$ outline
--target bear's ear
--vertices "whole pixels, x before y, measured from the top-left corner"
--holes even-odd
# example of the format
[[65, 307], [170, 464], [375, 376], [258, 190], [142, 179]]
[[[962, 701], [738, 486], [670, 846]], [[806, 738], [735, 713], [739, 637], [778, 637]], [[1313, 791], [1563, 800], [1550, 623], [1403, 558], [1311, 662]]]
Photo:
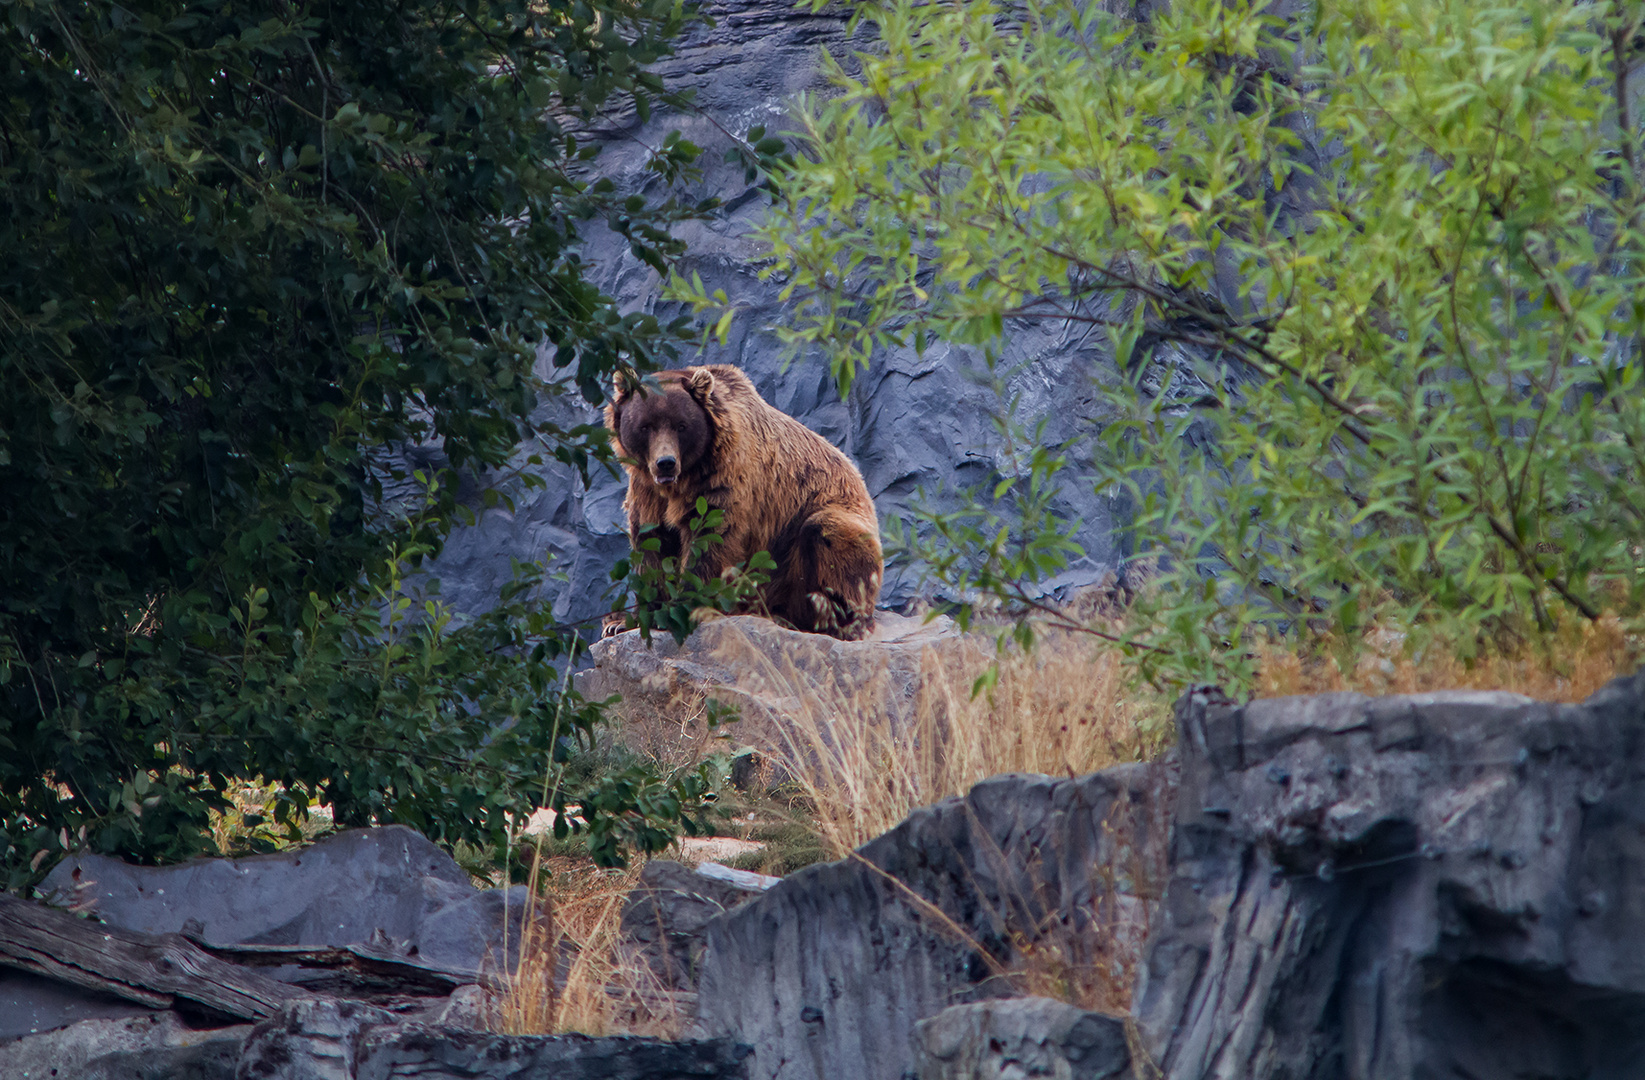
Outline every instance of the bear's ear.
[[711, 370], [706, 367], [699, 367], [692, 370], [686, 381], [686, 387], [689, 393], [699, 401], [705, 403], [715, 388], [715, 378]]
[[614, 435], [619, 431], [621, 423], [621, 412], [631, 394], [632, 388], [631, 381], [620, 368], [613, 375], [612, 392], [604, 410], [606, 426]]

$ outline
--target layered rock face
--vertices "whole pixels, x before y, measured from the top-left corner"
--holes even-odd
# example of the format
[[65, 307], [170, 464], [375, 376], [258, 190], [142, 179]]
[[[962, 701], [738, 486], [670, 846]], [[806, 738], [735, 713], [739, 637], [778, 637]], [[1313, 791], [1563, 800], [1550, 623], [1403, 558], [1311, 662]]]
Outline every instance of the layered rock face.
[[1618, 1080], [1645, 1075], [1645, 676], [1644, 672], [1605, 687], [1580, 706], [1539, 703], [1510, 694], [1450, 693], [1371, 699], [1351, 694], [1233, 703], [1203, 692], [1179, 703], [1182, 765], [1169, 885], [1137, 997], [1136, 1014], [1160, 1065], [1171, 1079], [1296, 1080], [1537, 1077], [1541, 1080]]
[[[763, 256], [749, 235], [765, 215], [765, 196], [745, 181], [742, 166], [722, 163], [731, 138], [758, 124], [775, 133], [789, 129], [788, 104], [798, 92], [827, 92], [823, 50], [850, 64], [851, 52], [871, 47], [865, 30], [849, 38], [843, 8], [810, 15], [785, 0], [733, 0], [703, 5], [717, 25], [695, 29], [681, 44], [678, 56], [658, 68], [674, 87], [694, 90], [699, 113], [659, 113], [644, 124], [632, 115], [605, 118], [598, 133], [605, 143], [599, 166], [621, 186], [655, 195], [654, 180], [644, 169], [647, 150], [675, 128], [703, 149], [703, 176], [690, 197], [718, 196], [724, 207], [711, 221], [684, 224], [677, 233], [689, 246], [681, 271], [700, 274], [710, 290], [722, 288], [742, 309], [725, 344], [680, 357], [677, 363], [731, 363], [746, 371], [763, 397], [845, 451], [859, 466], [882, 519], [907, 516], [923, 487], [935, 507], [952, 510], [960, 501], [955, 492], [1017, 470], [993, 422], [1004, 403], [977, 380], [986, 370], [979, 356], [938, 344], [918, 358], [912, 349], [887, 351], [841, 400], [824, 360], [814, 355], [788, 359], [773, 330], [789, 308], [777, 298], [783, 283], [758, 279]], [[546, 584], [543, 598], [561, 621], [592, 620], [610, 607], [601, 603], [610, 567], [627, 552], [620, 477], [597, 470], [586, 488], [569, 467], [532, 467], [547, 483], [541, 490], [511, 489], [517, 507], [486, 510], [473, 498], [478, 525], [455, 531], [432, 569], [448, 602], [467, 611], [489, 607], [510, 570], [510, 558], [554, 557], [551, 566], [567, 578]], [[1102, 421], [1093, 382], [1113, 370], [1106, 346], [1082, 327], [1013, 326], [1001, 369], [1028, 428], [1048, 417], [1045, 439], [1059, 442]], [[1073, 483], [1057, 508], [1070, 519], [1080, 518], [1085, 556], [1046, 589], [1069, 589], [1097, 582], [1117, 566], [1112, 527], [1126, 508]], [[677, 315], [677, 308], [660, 302], [658, 276], [628, 252], [621, 239], [595, 229], [584, 249], [592, 279], [629, 309]], [[568, 396], [545, 403], [541, 416], [566, 426], [600, 422], [599, 411]], [[914, 595], [916, 579], [894, 564], [889, 568], [881, 604], [899, 608]], [[440, 460], [437, 447], [410, 452], [410, 465]]]
[[[754, 1047], [748, 1075], [755, 1080], [897, 1080], [918, 1067], [912, 1037], [917, 1022], [935, 1016], [950, 1005], [1033, 991], [1038, 980], [1071, 991], [1101, 992], [1105, 977], [1124, 998], [1125, 951], [1134, 955], [1146, 926], [1151, 875], [1147, 847], [1165, 825], [1169, 789], [1162, 768], [1125, 765], [1078, 779], [1009, 774], [984, 781], [966, 795], [923, 808], [845, 861], [804, 869], [710, 923], [699, 988], [698, 1026], [705, 1035], [727, 1037]], [[953, 1040], [933, 1035], [935, 1055]]]

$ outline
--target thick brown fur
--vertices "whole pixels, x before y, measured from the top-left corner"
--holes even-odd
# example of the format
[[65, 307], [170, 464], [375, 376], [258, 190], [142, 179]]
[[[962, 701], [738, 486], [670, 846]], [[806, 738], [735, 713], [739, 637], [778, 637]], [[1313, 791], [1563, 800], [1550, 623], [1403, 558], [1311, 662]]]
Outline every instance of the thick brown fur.
[[800, 629], [856, 641], [871, 631], [884, 568], [875, 510], [859, 471], [847, 456], [819, 436], [763, 400], [742, 371], [724, 364], [657, 373], [658, 388], [620, 386], [605, 418], [630, 479], [624, 507], [631, 543], [638, 554], [641, 529], [660, 525], [664, 550], [638, 557], [655, 559], [690, 551], [689, 527], [699, 497], [723, 513], [720, 543], [699, 556], [692, 570], [705, 579], [767, 550], [777, 565], [753, 609]]

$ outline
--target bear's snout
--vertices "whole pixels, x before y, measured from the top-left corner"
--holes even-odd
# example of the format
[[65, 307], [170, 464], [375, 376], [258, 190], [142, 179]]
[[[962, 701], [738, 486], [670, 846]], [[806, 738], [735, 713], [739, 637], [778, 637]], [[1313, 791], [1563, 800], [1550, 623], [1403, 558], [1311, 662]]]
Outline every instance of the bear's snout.
[[653, 479], [657, 484], [665, 486], [674, 484], [679, 476], [680, 470], [678, 438], [674, 433], [665, 429], [656, 433], [653, 437], [650, 449], [649, 470]]

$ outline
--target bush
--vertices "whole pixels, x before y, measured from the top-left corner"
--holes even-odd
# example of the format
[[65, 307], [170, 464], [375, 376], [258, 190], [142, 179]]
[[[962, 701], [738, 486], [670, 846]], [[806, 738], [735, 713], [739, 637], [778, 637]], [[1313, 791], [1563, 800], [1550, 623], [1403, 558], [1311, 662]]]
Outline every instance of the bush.
[[[552, 663], [577, 645], [523, 602], [529, 569], [490, 614], [466, 624], [407, 590], [405, 578], [465, 513], [450, 483], [423, 476], [422, 495], [396, 506], [395, 447], [434, 441], [454, 468], [480, 470], [505, 464], [527, 438], [579, 469], [609, 453], [597, 427], [560, 428], [532, 420], [541, 395], [569, 388], [596, 402], [617, 365], [657, 366], [686, 328], [619, 311], [586, 280], [576, 250], [582, 221], [602, 219], [659, 268], [678, 252], [668, 224], [704, 207], [617, 197], [570, 122], [620, 94], [645, 111], [662, 86], [647, 70], [683, 22], [669, 1], [420, 0], [393, 6], [163, 0], [126, 5], [95, 1], [75, 6], [9, 3], [0, 36], [0, 420], [0, 805], [8, 880], [14, 888], [53, 853], [78, 845], [149, 860], [183, 858], [207, 847], [208, 816], [235, 778], [279, 783], [275, 817], [302, 816], [311, 798], [331, 803], [341, 824], [405, 820], [443, 841], [498, 839], [562, 742], [596, 722], [595, 707], [563, 691]], [[696, 148], [672, 138], [651, 163], [662, 182], [689, 168]], [[545, 343], [560, 375], [550, 384], [533, 373]]]

